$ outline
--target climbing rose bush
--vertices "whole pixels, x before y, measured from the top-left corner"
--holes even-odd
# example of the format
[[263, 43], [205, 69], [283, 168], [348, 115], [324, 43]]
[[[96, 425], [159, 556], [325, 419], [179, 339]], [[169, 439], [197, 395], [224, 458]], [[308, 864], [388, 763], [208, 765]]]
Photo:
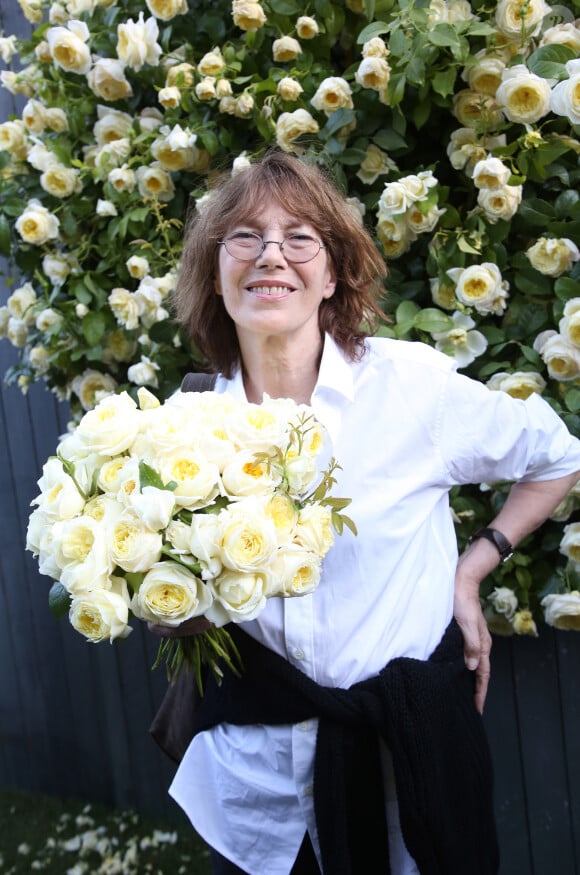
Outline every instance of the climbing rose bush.
[[[69, 404], [76, 420], [108, 393], [151, 387], [162, 400], [173, 392], [185, 372], [203, 362], [171, 314], [186, 208], [201, 208], [217, 173], [239, 173], [273, 146], [329, 169], [362, 222], [371, 230], [390, 265], [383, 306], [388, 319], [379, 330], [382, 335], [427, 342], [454, 358], [459, 369], [498, 390], [523, 398], [538, 391], [576, 433], [580, 434], [580, 167], [580, 32], [578, 0], [552, 7], [542, 0], [502, 0], [495, 4], [464, 0], [273, 0], [212, 1], [187, 0], [18, 0], [31, 29], [29, 38], [0, 35], [1, 84], [18, 98], [19, 114], [0, 120], [0, 251], [8, 260], [6, 305], [0, 309], [0, 334], [19, 350], [18, 362], [4, 376], [24, 389], [38, 379]], [[541, 531], [532, 536], [490, 577], [483, 594], [490, 626], [498, 632], [535, 635], [540, 621], [576, 629], [580, 564], [579, 495], [573, 490]], [[494, 483], [454, 492], [452, 502], [460, 545], [503, 503], [509, 484]]]

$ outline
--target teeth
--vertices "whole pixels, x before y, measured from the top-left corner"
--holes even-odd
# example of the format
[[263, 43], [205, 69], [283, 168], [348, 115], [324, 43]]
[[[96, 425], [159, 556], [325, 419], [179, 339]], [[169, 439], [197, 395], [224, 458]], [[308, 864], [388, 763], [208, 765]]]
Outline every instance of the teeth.
[[279, 296], [291, 292], [291, 288], [284, 286], [255, 286], [250, 288], [251, 292], [264, 295]]

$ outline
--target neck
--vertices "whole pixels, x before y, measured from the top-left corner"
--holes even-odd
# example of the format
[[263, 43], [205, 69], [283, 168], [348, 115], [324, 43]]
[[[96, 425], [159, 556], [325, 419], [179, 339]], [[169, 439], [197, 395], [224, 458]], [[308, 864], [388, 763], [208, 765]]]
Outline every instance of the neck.
[[250, 402], [261, 403], [264, 392], [273, 398], [291, 398], [298, 403], [310, 404], [312, 393], [316, 384], [322, 351], [322, 339], [307, 346], [293, 343], [275, 336], [260, 343], [240, 343], [242, 356], [242, 370], [246, 395]]

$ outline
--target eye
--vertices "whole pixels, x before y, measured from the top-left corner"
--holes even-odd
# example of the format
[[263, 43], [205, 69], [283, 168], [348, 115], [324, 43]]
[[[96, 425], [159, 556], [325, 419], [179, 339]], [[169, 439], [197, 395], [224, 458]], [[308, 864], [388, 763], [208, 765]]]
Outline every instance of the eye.
[[289, 235], [286, 239], [286, 243], [296, 247], [306, 246], [312, 243], [316, 242], [312, 236], [305, 234], [295, 234]]
[[250, 232], [239, 231], [229, 235], [228, 240], [234, 242], [235, 244], [253, 246], [256, 242], [260, 240], [259, 236], [257, 234]]

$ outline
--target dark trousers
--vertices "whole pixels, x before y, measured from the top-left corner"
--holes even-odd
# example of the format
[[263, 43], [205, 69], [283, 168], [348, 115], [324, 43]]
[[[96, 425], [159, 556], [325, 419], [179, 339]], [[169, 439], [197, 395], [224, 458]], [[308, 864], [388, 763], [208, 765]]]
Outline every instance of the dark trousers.
[[[320, 870], [311, 843], [308, 832], [306, 832], [295, 862], [292, 868], [290, 875], [320, 875]], [[267, 873], [248, 873], [231, 862], [222, 856], [212, 848], [210, 854], [211, 859], [212, 875], [267, 875]]]

